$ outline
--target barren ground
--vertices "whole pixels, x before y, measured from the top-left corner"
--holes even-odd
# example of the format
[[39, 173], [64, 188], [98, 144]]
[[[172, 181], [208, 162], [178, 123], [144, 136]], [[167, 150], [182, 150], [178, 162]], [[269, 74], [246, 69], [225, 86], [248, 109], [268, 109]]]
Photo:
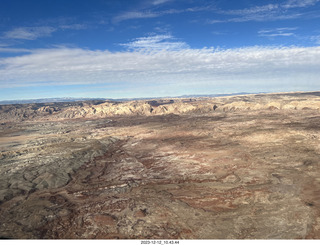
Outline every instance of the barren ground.
[[[0, 126], [0, 238], [46, 238], [137, 239], [320, 239], [320, 110], [315, 106], [319, 101], [318, 94], [312, 96], [296, 94], [286, 97], [286, 103], [296, 107], [282, 106], [284, 98], [271, 95], [256, 97], [234, 97], [215, 101], [212, 105], [219, 105], [213, 110], [197, 110], [185, 113], [166, 113], [155, 115], [123, 115], [61, 120], [58, 114], [29, 120], [11, 121], [6, 116]], [[243, 105], [248, 99], [253, 103], [269, 103], [267, 107], [253, 109]], [[211, 102], [201, 100], [193, 103], [203, 104]]]

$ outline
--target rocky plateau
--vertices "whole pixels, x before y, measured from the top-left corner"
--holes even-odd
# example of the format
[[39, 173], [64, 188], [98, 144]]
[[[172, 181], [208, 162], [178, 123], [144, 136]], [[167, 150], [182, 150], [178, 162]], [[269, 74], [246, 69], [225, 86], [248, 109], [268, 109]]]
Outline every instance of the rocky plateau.
[[206, 98], [176, 98], [119, 102], [102, 100], [77, 102], [63, 102], [17, 105], [0, 105], [0, 238], [19, 239], [320, 239], [320, 92], [296, 93], [259, 94]]

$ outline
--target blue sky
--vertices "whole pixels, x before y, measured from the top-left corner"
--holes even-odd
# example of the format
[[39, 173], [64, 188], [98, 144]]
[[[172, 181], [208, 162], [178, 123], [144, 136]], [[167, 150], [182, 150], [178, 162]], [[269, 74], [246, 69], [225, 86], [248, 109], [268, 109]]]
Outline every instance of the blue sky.
[[89, 97], [122, 98], [170, 96], [193, 94], [207, 94], [249, 92], [320, 91], [320, 0], [284, 0], [280, 1], [220, 0], [89, 0], [0, 0], [0, 100], [41, 98], [48, 97]]

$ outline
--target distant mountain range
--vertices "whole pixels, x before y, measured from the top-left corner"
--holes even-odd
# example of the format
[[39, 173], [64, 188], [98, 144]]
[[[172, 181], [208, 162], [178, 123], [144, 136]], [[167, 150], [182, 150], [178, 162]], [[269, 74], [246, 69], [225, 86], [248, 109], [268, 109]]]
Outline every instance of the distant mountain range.
[[[141, 100], [157, 99], [170, 98], [186, 98], [207, 97], [216, 97], [231, 96], [238, 95], [253, 94], [251, 93], [241, 92], [241, 93], [219, 94], [211, 94], [199, 95], [201, 94], [193, 95], [172, 96], [170, 97], [155, 97], [133, 98], [112, 99], [106, 98], [72, 98], [68, 97], [58, 98], [45, 98], [39, 99], [17, 100], [6, 100], [0, 101], [0, 105], [11, 104], [22, 104], [41, 103], [46, 103], [65, 102], [86, 101], [93, 101], [91, 100], [97, 101], [101, 100], [106, 101], [104, 100], [113, 101], [120, 101]], [[256, 93], [258, 94], [262, 93], [260, 92], [261, 93]]]
[[0, 101], [0, 105], [11, 104], [23, 104], [40, 103], [46, 103], [65, 102], [71, 102], [80, 101], [99, 100], [107, 100], [104, 98], [74, 98], [65, 97], [61, 98], [47, 98], [37, 99], [19, 100], [6, 100]]

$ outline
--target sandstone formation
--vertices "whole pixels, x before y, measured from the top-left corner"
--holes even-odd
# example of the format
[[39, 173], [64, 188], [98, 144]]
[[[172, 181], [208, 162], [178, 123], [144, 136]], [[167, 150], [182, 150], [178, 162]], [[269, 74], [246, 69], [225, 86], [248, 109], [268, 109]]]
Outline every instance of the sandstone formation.
[[320, 92], [238, 96], [215, 98], [171, 99], [138, 101], [48, 105], [1, 106], [0, 145], [0, 238], [101, 239], [316, 239], [320, 239], [320, 113]]
[[151, 116], [158, 115], [204, 113], [216, 111], [218, 112], [252, 110], [305, 110], [309, 109], [320, 110], [320, 92], [314, 92], [312, 93], [291, 93], [275, 94], [267, 96], [263, 94], [253, 95], [232, 96], [212, 98], [174, 99], [148, 100], [130, 101], [126, 102], [104, 101], [98, 101], [55, 103], [50, 103], [51, 105], [36, 104], [20, 105], [0, 105], [0, 121], [4, 122], [30, 120], [55, 120], [86, 118], [100, 118], [120, 116]]

